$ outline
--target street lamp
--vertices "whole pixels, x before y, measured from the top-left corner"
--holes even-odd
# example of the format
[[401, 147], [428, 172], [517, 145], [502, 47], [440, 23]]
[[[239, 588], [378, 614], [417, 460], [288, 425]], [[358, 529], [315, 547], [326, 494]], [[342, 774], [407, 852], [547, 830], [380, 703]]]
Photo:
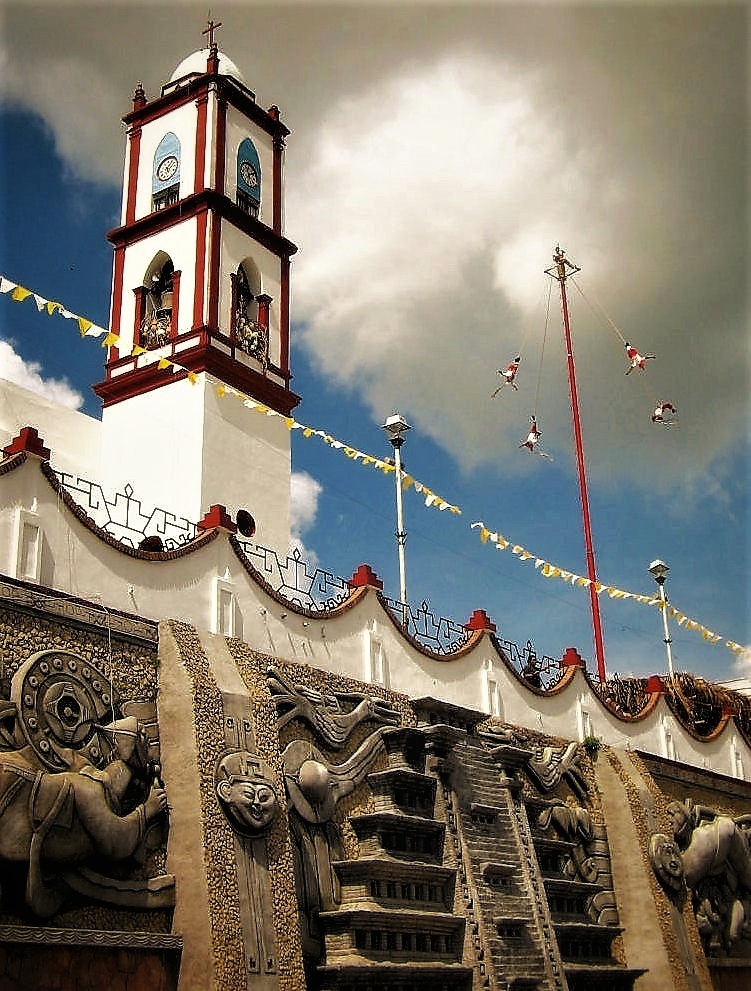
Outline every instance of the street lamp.
[[666, 577], [669, 571], [668, 565], [659, 559], [655, 559], [649, 566], [649, 571], [658, 585], [660, 601], [662, 605], [661, 609], [663, 622], [664, 636], [664, 640], [666, 647], [668, 670], [670, 677], [674, 675], [671, 645], [672, 643], [669, 632], [667, 609], [667, 601], [664, 588]]
[[400, 413], [394, 412], [382, 425], [394, 450], [397, 522], [396, 536], [398, 549], [400, 585], [400, 599], [402, 607], [403, 625], [407, 626], [407, 601], [405, 559], [405, 547], [407, 534], [404, 528], [402, 497], [402, 468], [400, 450], [410, 426]]

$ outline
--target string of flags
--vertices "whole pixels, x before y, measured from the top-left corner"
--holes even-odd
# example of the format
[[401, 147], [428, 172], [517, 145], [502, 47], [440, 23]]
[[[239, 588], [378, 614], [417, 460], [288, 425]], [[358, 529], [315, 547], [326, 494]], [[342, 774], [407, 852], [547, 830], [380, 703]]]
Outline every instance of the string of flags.
[[[335, 450], [339, 450], [352, 461], [359, 462], [366, 466], [371, 466], [387, 475], [396, 471], [394, 463], [373, 456], [344, 443], [326, 432], [300, 423], [291, 417], [286, 417], [265, 405], [224, 384], [216, 383], [216, 393], [221, 398], [228, 394], [240, 399], [247, 409], [269, 416], [282, 418], [289, 430], [300, 430], [305, 438], [316, 437]], [[441, 511], [448, 511], [453, 514], [461, 514], [461, 509], [442, 498], [422, 483], [402, 470], [402, 487], [405, 491], [412, 487], [419, 494], [423, 496], [426, 507], [434, 507]]]
[[[333, 449], [340, 450], [350, 459], [375, 468], [387, 475], [396, 471], [394, 464], [361, 451], [341, 441], [324, 431], [299, 423], [291, 417], [287, 417], [231, 387], [214, 381], [217, 394], [220, 398], [229, 395], [239, 399], [247, 409], [269, 416], [278, 417], [284, 420], [289, 430], [300, 430], [305, 438], [317, 437]], [[117, 343], [119, 336], [68, 310], [60, 303], [47, 300], [38, 294], [0, 275], [0, 293], [9, 293], [15, 301], [22, 302], [32, 296], [40, 313], [47, 312], [49, 316], [56, 312], [63, 316], [76, 321], [82, 337], [103, 337], [102, 347], [110, 347]], [[412, 488], [423, 497], [426, 507], [432, 507], [455, 514], [461, 514], [459, 507], [451, 504], [427, 486], [402, 470], [401, 486], [405, 491]], [[161, 355], [156, 362], [159, 370], [171, 368], [173, 372], [185, 372], [191, 384], [197, 384], [200, 375]], [[130, 353], [134, 358], [149, 353], [148, 349], [135, 344]]]
[[[348, 445], [326, 432], [300, 423], [291, 417], [286, 417], [260, 402], [227, 385], [214, 381], [217, 397], [222, 398], [228, 395], [240, 400], [247, 409], [260, 414], [282, 418], [290, 431], [299, 430], [305, 438], [317, 437], [334, 450], [339, 450], [351, 460], [390, 474], [396, 470], [393, 463], [368, 454]], [[61, 303], [50, 300], [0, 274], [0, 294], [6, 294], [18, 303], [33, 298], [39, 313], [56, 314], [76, 322], [81, 337], [102, 338], [101, 347], [114, 346], [119, 339], [117, 335], [72, 312]], [[613, 600], [633, 600], [639, 603], [666, 609], [680, 627], [701, 633], [705, 641], [712, 644], [721, 643], [737, 655], [747, 650], [744, 646], [710, 630], [702, 624], [690, 618], [660, 598], [630, 592], [594, 581], [595, 589], [598, 595], [605, 593]], [[487, 528], [483, 522], [473, 522], [470, 529], [479, 529], [481, 542], [494, 544], [497, 550], [509, 549], [522, 563], [533, 559], [535, 568], [546, 578], [558, 578], [576, 587], [587, 588], [593, 583], [590, 579], [554, 565], [500, 534]], [[425, 506], [458, 515], [463, 511], [439, 496], [423, 483], [403, 471], [402, 486], [404, 490], [412, 488], [424, 498]], [[170, 368], [175, 372], [186, 372], [191, 385], [198, 382], [200, 376], [164, 356], [157, 359], [157, 367], [162, 370]], [[148, 353], [148, 349], [135, 344], [130, 354], [135, 357]]]
[[493, 543], [498, 551], [509, 550], [522, 562], [534, 560], [534, 567], [546, 578], [557, 578], [575, 587], [588, 588], [593, 585], [597, 594], [606, 593], [612, 600], [631, 600], [661, 609], [667, 609], [669, 616], [675, 619], [679, 626], [688, 630], [699, 632], [708, 643], [715, 644], [723, 642], [726, 647], [736, 654], [742, 653], [746, 648], [742, 645], [710, 630], [702, 624], [690, 618], [659, 597], [634, 593], [595, 581], [557, 566], [534, 554], [521, 545], [514, 543], [498, 532], [489, 530], [482, 521], [470, 524], [471, 529], [479, 529], [481, 543]]
[[71, 312], [60, 302], [48, 300], [43, 296], [12, 281], [6, 277], [0, 275], [0, 294], [10, 294], [11, 298], [18, 302], [22, 302], [29, 298], [33, 299], [40, 313], [46, 312], [50, 316], [56, 313], [67, 319], [73, 320], [77, 323], [80, 335], [94, 337], [109, 336], [106, 330], [84, 317]]

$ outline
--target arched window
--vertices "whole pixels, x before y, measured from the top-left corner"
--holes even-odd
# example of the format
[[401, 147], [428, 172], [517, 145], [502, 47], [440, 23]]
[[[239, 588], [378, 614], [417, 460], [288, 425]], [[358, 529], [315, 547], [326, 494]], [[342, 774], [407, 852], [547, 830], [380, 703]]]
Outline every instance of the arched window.
[[180, 141], [173, 132], [167, 132], [160, 141], [154, 156], [152, 178], [152, 208], [154, 212], [162, 210], [178, 201], [179, 197], [180, 175]]
[[149, 349], [161, 347], [168, 343], [172, 335], [175, 283], [176, 274], [172, 260], [165, 252], [159, 251], [147, 270], [141, 295], [140, 346]]
[[269, 298], [261, 293], [260, 273], [253, 260], [249, 259], [239, 265], [237, 271], [232, 277], [232, 336], [239, 348], [265, 366], [268, 360], [268, 305], [264, 302]]
[[237, 205], [245, 212], [254, 217], [258, 217], [261, 195], [261, 172], [258, 154], [251, 138], [246, 138], [240, 144], [237, 157], [237, 192], [236, 197]]

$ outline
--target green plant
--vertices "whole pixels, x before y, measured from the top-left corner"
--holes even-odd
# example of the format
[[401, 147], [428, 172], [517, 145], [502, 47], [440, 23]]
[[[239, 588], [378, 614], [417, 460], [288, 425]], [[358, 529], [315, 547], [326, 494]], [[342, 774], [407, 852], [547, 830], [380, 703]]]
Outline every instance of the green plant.
[[602, 746], [602, 742], [600, 738], [593, 735], [589, 735], [582, 740], [582, 745], [586, 753], [591, 759], [595, 760]]

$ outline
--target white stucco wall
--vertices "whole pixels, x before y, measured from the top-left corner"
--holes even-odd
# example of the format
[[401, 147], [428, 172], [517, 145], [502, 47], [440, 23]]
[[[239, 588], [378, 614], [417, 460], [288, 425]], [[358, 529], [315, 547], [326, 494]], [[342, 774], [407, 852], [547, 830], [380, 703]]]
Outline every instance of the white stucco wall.
[[662, 698], [647, 716], [635, 722], [623, 722], [603, 708], [580, 669], [559, 693], [540, 696], [526, 688], [499, 657], [488, 634], [482, 634], [464, 655], [445, 659], [428, 658], [401, 635], [372, 589], [358, 591], [352, 608], [311, 618], [270, 596], [248, 574], [223, 533], [200, 549], [169, 561], [144, 561], [126, 555], [106, 543], [71, 516], [41, 472], [37, 460], [31, 457], [21, 467], [0, 475], [0, 571], [17, 578], [19, 522], [28, 519], [39, 526], [42, 558], [36, 580], [45, 586], [74, 594], [105, 606], [155, 619], [171, 617], [185, 620], [200, 629], [239, 636], [257, 651], [387, 685], [412, 697], [431, 696], [486, 713], [490, 708], [489, 679], [497, 685], [499, 715], [508, 723], [575, 740], [591, 732], [608, 744], [652, 753], [692, 766], [710, 768], [720, 773], [751, 780], [751, 751], [731, 720], [715, 740], [701, 742], [684, 730]]
[[35, 427], [51, 452], [51, 462], [57, 468], [95, 480], [101, 474], [100, 457], [100, 439], [102, 426], [100, 420], [76, 410], [66, 409], [44, 397], [6, 380], [0, 378], [0, 448], [4, 448], [25, 426]]

